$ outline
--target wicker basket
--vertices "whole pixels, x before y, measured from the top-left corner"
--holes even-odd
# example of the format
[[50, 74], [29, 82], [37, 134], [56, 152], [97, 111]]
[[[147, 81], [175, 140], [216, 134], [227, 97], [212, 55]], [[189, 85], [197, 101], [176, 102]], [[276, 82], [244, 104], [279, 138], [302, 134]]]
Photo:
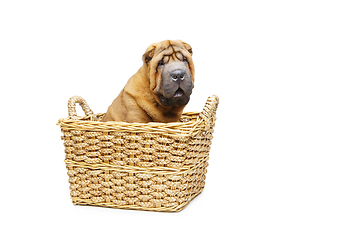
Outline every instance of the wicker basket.
[[[69, 117], [58, 122], [62, 130], [66, 156], [65, 161], [69, 177], [71, 199], [74, 204], [91, 205], [128, 209], [133, 209], [159, 211], [180, 211], [204, 189], [206, 170], [218, 102], [218, 97], [214, 95], [209, 97], [202, 112], [189, 112], [182, 115], [180, 122], [172, 123], [150, 123], [146, 124], [117, 122], [98, 122], [105, 114], [93, 114], [85, 100], [77, 96], [70, 98], [68, 103]], [[75, 103], [80, 104], [86, 115], [82, 117], [78, 117], [75, 110]]]

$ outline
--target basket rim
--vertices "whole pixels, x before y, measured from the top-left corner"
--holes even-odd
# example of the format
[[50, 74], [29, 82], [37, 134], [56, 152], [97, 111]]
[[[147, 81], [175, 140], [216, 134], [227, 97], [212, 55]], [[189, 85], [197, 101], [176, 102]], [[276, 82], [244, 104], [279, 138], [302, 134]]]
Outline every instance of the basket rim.
[[113, 121], [107, 122], [101, 122], [93, 119], [97, 119], [99, 115], [100, 117], [106, 113], [97, 114], [90, 116], [83, 116], [78, 119], [64, 118], [59, 119], [57, 125], [60, 125], [61, 129], [66, 130], [85, 130], [106, 132], [123, 131], [140, 132], [163, 133], [173, 134], [190, 135], [196, 130], [197, 126], [203, 122], [203, 119], [199, 117], [200, 112], [184, 112], [182, 116], [187, 116], [198, 115], [197, 119], [186, 122], [156, 123], [158, 122], [140, 123], [117, 122]]
[[141, 123], [133, 123], [113, 121], [103, 122], [97, 121], [105, 115], [105, 113], [93, 114], [89, 108], [85, 100], [77, 96], [69, 99], [69, 110], [72, 109], [69, 113], [75, 113], [74, 111], [75, 103], [83, 104], [83, 109], [85, 110], [86, 116], [82, 117], [68, 115], [69, 117], [59, 119], [57, 125], [60, 125], [62, 130], [82, 130], [108, 132], [128, 132], [130, 131], [136, 133], [151, 133], [168, 135], [173, 136], [190, 136], [198, 133], [204, 128], [209, 130], [214, 121], [219, 100], [216, 95], [211, 95], [208, 99], [202, 112], [183, 112], [182, 117], [197, 115], [195, 119], [190, 119], [190, 121], [180, 122], [161, 123], [157, 122]]

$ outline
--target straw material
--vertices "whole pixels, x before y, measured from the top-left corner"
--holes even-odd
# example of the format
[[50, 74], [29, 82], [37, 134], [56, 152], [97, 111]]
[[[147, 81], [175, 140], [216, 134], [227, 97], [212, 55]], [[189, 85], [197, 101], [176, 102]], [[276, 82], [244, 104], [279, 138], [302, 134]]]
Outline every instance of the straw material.
[[[93, 114], [85, 100], [77, 96], [70, 98], [68, 105], [69, 111], [69, 117], [58, 121], [62, 131], [65, 149], [65, 161], [69, 177], [71, 199], [74, 204], [91, 205], [119, 208], [159, 211], [180, 211], [195, 197], [203, 190], [205, 183], [205, 177], [215, 119], [216, 110], [219, 102], [218, 97], [214, 95], [209, 97], [202, 112], [191, 112], [183, 114], [179, 123], [149, 123], [99, 122], [105, 114]], [[78, 117], [75, 110], [75, 103], [80, 104], [86, 115], [82, 117]]]

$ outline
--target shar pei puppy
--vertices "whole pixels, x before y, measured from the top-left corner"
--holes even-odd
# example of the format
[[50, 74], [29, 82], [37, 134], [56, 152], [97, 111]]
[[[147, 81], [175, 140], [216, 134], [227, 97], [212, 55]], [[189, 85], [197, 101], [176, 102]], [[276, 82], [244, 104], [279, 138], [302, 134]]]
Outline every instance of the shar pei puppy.
[[191, 93], [194, 86], [194, 75], [195, 71], [192, 59], [192, 49], [190, 45], [180, 40], [172, 41], [171, 39], [157, 43], [151, 44], [143, 55], [143, 64], [137, 72], [130, 78], [125, 86], [109, 107], [105, 115], [101, 121], [116, 121], [146, 123], [151, 122], [161, 122], [165, 123], [178, 121], [186, 104], [189, 102]]

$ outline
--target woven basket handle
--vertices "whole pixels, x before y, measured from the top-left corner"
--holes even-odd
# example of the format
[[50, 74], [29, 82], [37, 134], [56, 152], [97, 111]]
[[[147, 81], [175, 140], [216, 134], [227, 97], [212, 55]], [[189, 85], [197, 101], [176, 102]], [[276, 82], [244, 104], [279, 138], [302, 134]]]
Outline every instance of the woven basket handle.
[[69, 118], [73, 119], [77, 119], [79, 118], [77, 115], [75, 107], [76, 103], [80, 104], [81, 107], [87, 116], [89, 116], [93, 115], [93, 113], [91, 109], [89, 107], [87, 103], [82, 97], [78, 96], [74, 96], [70, 98], [68, 102], [68, 108]]
[[214, 127], [216, 118], [216, 111], [219, 103], [219, 99], [218, 96], [214, 95], [210, 96], [209, 96], [205, 105], [202, 112], [200, 113], [199, 117], [203, 119], [205, 122], [206, 130], [207, 132], [210, 128]]

